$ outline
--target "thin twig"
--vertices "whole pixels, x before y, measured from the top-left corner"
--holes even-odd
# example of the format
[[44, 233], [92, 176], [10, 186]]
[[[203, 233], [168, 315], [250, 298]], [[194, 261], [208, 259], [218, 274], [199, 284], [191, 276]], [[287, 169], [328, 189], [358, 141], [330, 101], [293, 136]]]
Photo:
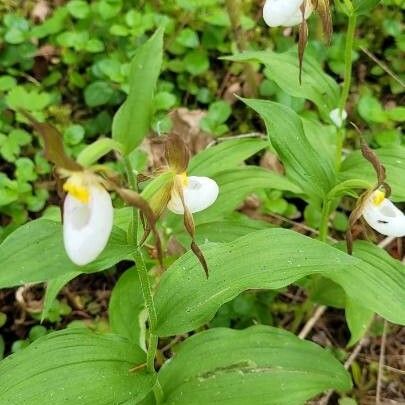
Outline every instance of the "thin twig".
[[365, 47], [360, 47], [361, 50], [371, 59], [379, 66], [389, 75], [403, 87], [405, 87], [405, 83], [401, 80], [401, 78], [394, 73], [386, 64], [381, 61]]
[[313, 327], [324, 313], [328, 307], [324, 306], [319, 306], [311, 317], [306, 323], [301, 331], [298, 336], [301, 339], [305, 339], [312, 329]]
[[386, 237], [386, 238], [379, 242], [378, 246], [384, 249], [388, 247], [396, 238], [394, 237]]
[[397, 373], [403, 375], [405, 375], [405, 370], [401, 370], [387, 365], [384, 365], [383, 367], [388, 370], [392, 372]]
[[[344, 364], [344, 369], [348, 370], [358, 356], [362, 349], [369, 341], [369, 337], [367, 336], [363, 336], [363, 337], [358, 343]], [[327, 405], [334, 391], [335, 390], [329, 390], [326, 395], [322, 398], [320, 400], [318, 404], [319, 405]]]
[[344, 364], [344, 367], [347, 371], [358, 356], [361, 350], [366, 343], [367, 345], [369, 341], [369, 337], [367, 336], [363, 336], [363, 337], [356, 346], [349, 357]]
[[219, 143], [220, 142], [224, 142], [233, 140], [237, 139], [254, 138], [259, 138], [264, 140], [268, 140], [267, 135], [257, 132], [252, 132], [250, 133], [242, 134], [238, 135], [223, 137], [216, 138], [216, 139], [212, 141], [207, 145], [205, 149], [207, 149]]
[[[229, 16], [230, 21], [234, 39], [239, 52], [242, 52], [246, 50], [248, 44], [246, 34], [243, 30], [241, 22], [241, 0], [225, 0], [225, 4], [227, 12]], [[245, 78], [248, 88], [249, 96], [255, 96], [257, 91], [257, 85], [256, 74], [251, 63], [247, 62], [244, 67]]]
[[[319, 231], [306, 225], [302, 223], [297, 222], [278, 214], [272, 213], [267, 213], [266, 215], [273, 217], [291, 225], [295, 226], [312, 233], [318, 236], [319, 232]], [[338, 242], [338, 240], [328, 235], [327, 238], [328, 239], [332, 242]]]
[[386, 340], [387, 330], [387, 322], [388, 321], [384, 320], [384, 325], [381, 343], [379, 362], [376, 393], [376, 405], [380, 405], [381, 401], [381, 392], [382, 384], [383, 372], [385, 357]]

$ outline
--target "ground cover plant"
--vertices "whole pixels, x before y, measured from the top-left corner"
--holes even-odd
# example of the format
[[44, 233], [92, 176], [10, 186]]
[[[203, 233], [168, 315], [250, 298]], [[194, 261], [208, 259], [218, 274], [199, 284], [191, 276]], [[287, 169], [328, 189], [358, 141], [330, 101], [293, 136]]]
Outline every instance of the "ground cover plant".
[[402, 53], [404, 49], [401, 15], [404, 5], [397, 0], [275, 0], [259, 1], [221, 0], [127, 1], [115, 0], [25, 1], [4, 0], [0, 7], [0, 161], [0, 370], [0, 403], [157, 404], [304, 404], [402, 403], [405, 397], [403, 371], [405, 308], [405, 273], [403, 258], [405, 183], [405, 138], [400, 130], [404, 118]]

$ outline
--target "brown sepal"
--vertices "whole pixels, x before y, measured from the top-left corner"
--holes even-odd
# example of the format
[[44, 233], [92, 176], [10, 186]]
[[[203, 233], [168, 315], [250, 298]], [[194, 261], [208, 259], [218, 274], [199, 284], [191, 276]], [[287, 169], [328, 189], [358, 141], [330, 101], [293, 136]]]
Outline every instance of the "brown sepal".
[[331, 10], [330, 7], [329, 0], [312, 0], [312, 3], [314, 8], [319, 14], [322, 22], [323, 30], [325, 36], [328, 43], [330, 43], [331, 37], [332, 37], [333, 29]]
[[144, 234], [139, 243], [139, 246], [142, 246], [151, 232], [155, 238], [156, 247], [159, 263], [163, 268], [163, 255], [161, 241], [160, 236], [156, 227], [156, 223], [157, 219], [151, 208], [148, 203], [141, 195], [134, 191], [123, 188], [117, 187], [113, 189], [124, 201], [130, 205], [139, 209], [141, 213], [142, 219], [144, 226]]
[[371, 163], [376, 173], [378, 182], [375, 190], [381, 186], [385, 186], [387, 192], [390, 193], [390, 187], [385, 183], [386, 177], [386, 172], [385, 168], [381, 163], [378, 157], [374, 151], [369, 147], [363, 137], [361, 135], [361, 150], [363, 157]]
[[356, 206], [356, 207], [351, 213], [349, 217], [347, 230], [346, 233], [346, 237], [347, 253], [352, 256], [353, 250], [353, 240], [352, 229], [354, 225], [360, 218], [362, 214], [362, 204], [360, 204]]
[[188, 148], [181, 136], [175, 133], [171, 133], [167, 138], [165, 142], [165, 157], [170, 168], [179, 174], [186, 172], [189, 163], [190, 157], [190, 153]]
[[44, 142], [45, 150], [45, 156], [50, 162], [54, 163], [57, 168], [65, 169], [71, 171], [78, 171], [83, 170], [82, 166], [68, 156], [65, 152], [62, 137], [58, 130], [50, 124], [38, 122], [31, 114], [24, 110], [18, 110], [23, 116], [28, 119], [34, 128], [41, 136]]

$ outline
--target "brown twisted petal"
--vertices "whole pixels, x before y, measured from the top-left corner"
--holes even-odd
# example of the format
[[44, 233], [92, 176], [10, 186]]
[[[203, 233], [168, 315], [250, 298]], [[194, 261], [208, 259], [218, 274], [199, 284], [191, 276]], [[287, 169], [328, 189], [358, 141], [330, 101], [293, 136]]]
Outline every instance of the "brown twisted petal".
[[168, 135], [165, 144], [165, 156], [169, 166], [175, 173], [180, 174], [186, 172], [189, 163], [190, 157], [190, 153], [188, 149], [181, 136], [175, 133]]
[[[302, 79], [303, 60], [304, 56], [305, 48], [307, 44], [308, 40], [308, 28], [306, 20], [305, 20], [303, 16], [303, 20], [299, 27], [299, 38], [298, 47], [299, 69], [299, 82], [301, 85]], [[305, 1], [301, 7], [301, 10], [304, 16], [305, 10]]]
[[348, 221], [348, 225], [346, 233], [346, 237], [347, 253], [352, 256], [353, 248], [353, 240], [352, 229], [356, 222], [361, 218], [363, 210], [364, 205], [367, 200], [374, 191], [374, 190], [369, 190], [362, 194], [357, 201], [356, 206], [352, 211], [349, 217]]
[[305, 18], [305, 11], [309, 3], [311, 3], [314, 9], [319, 13], [322, 23], [323, 27], [323, 31], [326, 37], [328, 43], [330, 42], [333, 30], [332, 19], [330, 8], [329, 0], [304, 0], [300, 8], [302, 15], [302, 21], [299, 27], [298, 55], [299, 59], [299, 81], [301, 84], [302, 75], [303, 61], [305, 49], [308, 41], [308, 27]]
[[208, 280], [209, 274], [208, 266], [203, 254], [201, 250], [195, 241], [195, 227], [193, 218], [192, 214], [188, 208], [185, 203], [182, 185], [180, 177], [176, 177], [174, 185], [174, 189], [180, 197], [183, 206], [184, 212], [184, 225], [192, 240], [190, 247], [202, 266], [204, 270], [205, 274]]
[[388, 186], [388, 190], [390, 191], [390, 187], [385, 183], [386, 177], [386, 172], [385, 168], [381, 163], [378, 157], [374, 151], [369, 147], [363, 137], [361, 135], [361, 150], [363, 157], [371, 163], [376, 173], [378, 182], [376, 188], [378, 188], [382, 185]]
[[24, 110], [18, 111], [25, 116], [34, 128], [41, 136], [44, 142], [45, 152], [45, 157], [57, 167], [71, 171], [80, 171], [84, 168], [67, 155], [64, 148], [62, 137], [58, 130], [50, 124], [38, 122], [31, 114]]

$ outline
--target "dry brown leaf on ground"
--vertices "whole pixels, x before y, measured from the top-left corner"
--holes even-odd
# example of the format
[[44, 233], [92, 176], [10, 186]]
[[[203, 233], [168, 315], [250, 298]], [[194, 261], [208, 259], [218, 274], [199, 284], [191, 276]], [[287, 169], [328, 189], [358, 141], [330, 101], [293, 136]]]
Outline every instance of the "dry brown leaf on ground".
[[[186, 144], [192, 155], [194, 155], [205, 148], [212, 141], [212, 137], [211, 137], [200, 129], [200, 121], [206, 114], [206, 112], [202, 110], [190, 110], [186, 108], [179, 108], [172, 111], [169, 115], [172, 122], [172, 126], [171, 133], [180, 135]], [[164, 151], [164, 145], [161, 137], [153, 137], [149, 138], [145, 138], [140, 148], [148, 154], [148, 169], [152, 171], [166, 165], [166, 161]]]
[[33, 8], [31, 12], [31, 17], [34, 21], [41, 22], [45, 21], [45, 20], [50, 13], [50, 7], [48, 1], [44, 0], [40, 0], [38, 1], [37, 1]]

